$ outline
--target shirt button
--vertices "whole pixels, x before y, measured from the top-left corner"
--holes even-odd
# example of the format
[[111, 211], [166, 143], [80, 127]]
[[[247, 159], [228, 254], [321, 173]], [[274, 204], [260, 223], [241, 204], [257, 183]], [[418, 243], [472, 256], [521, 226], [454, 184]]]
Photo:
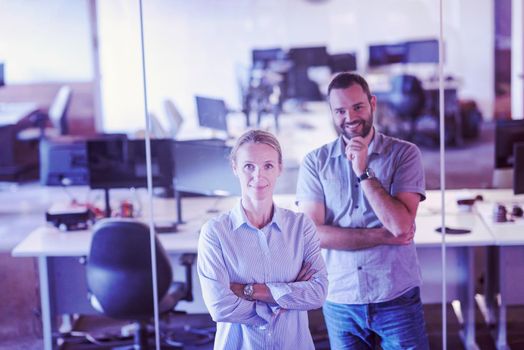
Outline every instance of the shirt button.
[[362, 266], [358, 266], [358, 270], [362, 270]]
[[358, 184], [359, 183], [355, 184], [355, 188], [358, 188]]
[[358, 210], [359, 206], [358, 205], [355, 206]]

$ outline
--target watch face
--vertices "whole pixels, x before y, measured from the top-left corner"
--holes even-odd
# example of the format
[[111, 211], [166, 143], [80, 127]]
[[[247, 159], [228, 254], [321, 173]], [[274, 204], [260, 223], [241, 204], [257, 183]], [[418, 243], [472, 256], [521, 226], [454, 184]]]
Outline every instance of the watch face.
[[250, 300], [253, 294], [253, 286], [252, 284], [248, 284], [244, 286], [243, 294]]
[[358, 179], [359, 182], [370, 178], [374, 178], [375, 176], [374, 172], [373, 171], [371, 168], [366, 168], [364, 172]]

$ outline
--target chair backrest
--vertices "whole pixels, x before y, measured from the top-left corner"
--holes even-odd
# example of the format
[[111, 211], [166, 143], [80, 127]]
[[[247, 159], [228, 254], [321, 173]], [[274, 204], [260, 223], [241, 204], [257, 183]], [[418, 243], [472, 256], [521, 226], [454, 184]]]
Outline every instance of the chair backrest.
[[[88, 289], [96, 299], [104, 314], [113, 318], [138, 320], [150, 318], [154, 313], [153, 300], [152, 275], [149, 230], [148, 226], [135, 220], [117, 219], [106, 219], [98, 222], [95, 226], [86, 268]], [[159, 240], [155, 236], [158, 292], [159, 300], [165, 295], [172, 281], [172, 268], [168, 257]]]
[[156, 116], [155, 114], [151, 113], [149, 115], [151, 127], [151, 133], [153, 137], [158, 138], [168, 138], [172, 136], [165, 130], [165, 129], [160, 121]]
[[66, 117], [67, 111], [69, 107], [71, 99], [72, 91], [71, 87], [65, 85], [60, 88], [53, 101], [49, 109], [48, 114], [50, 120], [55, 128], [63, 135], [68, 133], [68, 130]]
[[164, 104], [164, 108], [167, 118], [169, 125], [169, 130], [172, 138], [176, 138], [176, 136], [180, 129], [183, 122], [183, 118], [173, 102], [169, 99], [165, 99], [163, 103]]
[[425, 103], [425, 93], [422, 84], [418, 78], [411, 75], [404, 74], [395, 76], [391, 80], [391, 84], [392, 88], [389, 97], [390, 104], [393, 108], [401, 117], [412, 118], [416, 118], [423, 110]]

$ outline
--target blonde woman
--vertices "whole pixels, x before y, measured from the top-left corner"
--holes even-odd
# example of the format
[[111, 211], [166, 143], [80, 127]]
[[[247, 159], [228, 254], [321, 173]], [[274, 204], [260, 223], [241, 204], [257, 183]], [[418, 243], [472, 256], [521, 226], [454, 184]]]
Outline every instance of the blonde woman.
[[231, 210], [206, 223], [201, 230], [198, 251], [198, 271], [205, 303], [212, 317], [218, 323], [214, 349], [315, 349], [308, 325], [307, 310], [320, 308], [325, 300], [327, 289], [327, 276], [314, 224], [307, 216], [277, 207], [273, 202], [273, 192], [277, 179], [282, 171], [282, 153], [278, 140], [270, 133], [259, 130], [251, 130], [241, 136], [232, 150], [231, 161], [233, 172], [239, 179], [241, 190], [241, 199]]

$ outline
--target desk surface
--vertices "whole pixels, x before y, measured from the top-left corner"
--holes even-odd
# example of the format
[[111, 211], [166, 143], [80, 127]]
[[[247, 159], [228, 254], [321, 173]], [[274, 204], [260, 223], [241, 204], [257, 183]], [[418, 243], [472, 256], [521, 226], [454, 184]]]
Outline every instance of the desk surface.
[[38, 108], [37, 104], [29, 102], [22, 102], [18, 103], [0, 103], [0, 126], [6, 125], [10, 125], [18, 123], [22, 119], [27, 116], [36, 111]]
[[[524, 218], [515, 218], [514, 221], [499, 223], [494, 221], [493, 216], [494, 203], [476, 203], [476, 209], [483, 220], [484, 224], [488, 227], [494, 237], [497, 246], [524, 245]], [[511, 210], [512, 206], [515, 201], [498, 201], [505, 205], [509, 212]], [[518, 203], [522, 208], [524, 205], [524, 197]]]
[[[199, 197], [183, 199], [183, 218], [186, 223], [178, 225], [178, 232], [161, 234], [157, 235], [164, 247], [170, 253], [197, 252], [198, 234], [200, 228], [207, 220], [226, 208], [231, 207], [237, 198], [217, 198]], [[12, 251], [12, 255], [16, 257], [55, 256], [84, 256], [88, 254], [92, 235], [92, 230], [63, 232], [52, 226], [47, 225], [38, 228], [32, 232], [19, 244]], [[165, 221], [167, 216], [173, 221], [175, 216], [173, 201], [161, 200], [156, 203], [157, 210], [153, 213], [154, 217]], [[147, 213], [147, 208], [145, 208], [144, 213]]]
[[[201, 227], [206, 221], [222, 212], [229, 210], [237, 201], [238, 197], [195, 197], [197, 198], [183, 198], [183, 218], [187, 223], [178, 226], [178, 232], [174, 233], [159, 234], [159, 238], [167, 251], [171, 253], [188, 252], [197, 252], [198, 233]], [[12, 255], [18, 257], [45, 256], [80, 256], [87, 255], [89, 249], [91, 237], [91, 231], [82, 231], [62, 232], [50, 226], [44, 226], [35, 230], [13, 249]], [[474, 212], [464, 212], [451, 202], [447, 210], [446, 226], [471, 229], [471, 233], [458, 235], [446, 235], [446, 244], [453, 247], [491, 245], [496, 244], [495, 239], [479, 215]], [[435, 228], [441, 225], [441, 216], [437, 205], [439, 194], [431, 190], [428, 194], [428, 200], [421, 203], [421, 211], [416, 220], [417, 230], [415, 242], [418, 247], [439, 247], [443, 239], [440, 233], [435, 232]], [[173, 200], [155, 201], [154, 217], [174, 219], [174, 206]], [[282, 207], [295, 210], [294, 195], [275, 195], [275, 203]], [[459, 192], [450, 192], [449, 196], [455, 196]], [[143, 213], [147, 213], [146, 207]]]

